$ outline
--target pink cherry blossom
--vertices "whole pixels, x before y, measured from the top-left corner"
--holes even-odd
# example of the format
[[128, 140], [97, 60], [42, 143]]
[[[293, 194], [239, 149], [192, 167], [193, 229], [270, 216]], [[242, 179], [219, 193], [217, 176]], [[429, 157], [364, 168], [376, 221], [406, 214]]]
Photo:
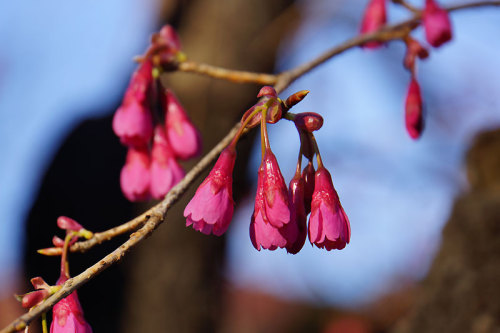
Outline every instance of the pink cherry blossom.
[[[53, 308], [53, 317], [50, 329], [50, 333], [92, 333], [92, 327], [84, 320], [82, 308], [78, 299], [76, 291], [75, 291], [55, 304]], [[57, 284], [61, 285], [68, 279], [63, 276], [62, 275]]]
[[405, 122], [407, 131], [411, 138], [415, 139], [419, 138], [422, 132], [424, 127], [423, 112], [423, 106], [419, 84], [414, 77], [412, 77], [408, 90], [406, 98], [405, 107]]
[[276, 159], [270, 149], [266, 149], [261, 165], [258, 172], [258, 181], [254, 212], [252, 216], [250, 227], [250, 237], [255, 248], [260, 251], [261, 247], [265, 249], [275, 250], [278, 247], [283, 248], [287, 243], [287, 239], [279, 232], [283, 227], [290, 222], [290, 212], [288, 198], [288, 192]]
[[328, 251], [334, 249], [343, 249], [350, 240], [350, 224], [348, 218], [343, 209], [340, 203], [337, 193], [334, 189], [330, 173], [324, 167], [320, 166], [316, 172], [315, 177], [315, 187], [312, 202], [312, 208], [309, 223], [309, 238], [310, 242], [320, 248], [324, 248]]
[[153, 120], [150, 111], [140, 102], [132, 98], [128, 103], [124, 104], [118, 108], [113, 118], [112, 127], [115, 134], [119, 137], [122, 144], [131, 147], [143, 147], [147, 145], [151, 139], [153, 130]]
[[[386, 24], [386, 7], [385, 0], [370, 0], [366, 8], [362, 22], [361, 29], [362, 34], [372, 33], [376, 31]], [[377, 48], [383, 44], [379, 42], [368, 42], [363, 45], [363, 47], [370, 48]]]
[[232, 196], [232, 174], [236, 156], [236, 152], [230, 148], [226, 148], [220, 155], [215, 165], [207, 177], [198, 188], [194, 196], [184, 210], [184, 215], [186, 218], [186, 226], [192, 225], [194, 229], [206, 234], [212, 233], [218, 236], [222, 235], [227, 229], [232, 218], [234, 207], [234, 202]]
[[291, 219], [290, 222], [281, 229], [281, 234], [287, 239], [286, 249], [288, 253], [296, 254], [301, 250], [305, 242], [307, 235], [307, 228], [306, 223], [307, 219], [307, 215], [305, 211], [304, 200], [304, 181], [300, 176], [296, 176], [291, 181], [289, 185], [289, 198]]
[[147, 148], [129, 148], [125, 164], [121, 171], [120, 178], [121, 189], [127, 199], [131, 201], [136, 201], [147, 200], [150, 196], [150, 158]]
[[133, 100], [139, 103], [145, 103], [148, 96], [149, 89], [150, 89], [153, 81], [153, 77], [152, 73], [153, 67], [151, 60], [149, 58], [145, 58], [144, 60], [133, 74], [128, 87], [124, 95], [123, 104], [129, 104]]
[[165, 93], [166, 114], [165, 119], [167, 135], [168, 140], [176, 156], [181, 159], [188, 159], [198, 156], [201, 152], [201, 138], [198, 131], [173, 93], [167, 90]]
[[426, 0], [426, 4], [423, 13], [423, 22], [427, 41], [434, 47], [438, 47], [452, 39], [451, 23], [449, 17], [448, 12], [440, 7], [434, 0]]
[[176, 160], [173, 152], [167, 140], [164, 128], [159, 124], [155, 129], [155, 133], [153, 142], [153, 146], [151, 156], [150, 177], [150, 186], [151, 194], [154, 198], [159, 199], [163, 198], [171, 188], [175, 185], [184, 177], [185, 173], [181, 166], [180, 166]]

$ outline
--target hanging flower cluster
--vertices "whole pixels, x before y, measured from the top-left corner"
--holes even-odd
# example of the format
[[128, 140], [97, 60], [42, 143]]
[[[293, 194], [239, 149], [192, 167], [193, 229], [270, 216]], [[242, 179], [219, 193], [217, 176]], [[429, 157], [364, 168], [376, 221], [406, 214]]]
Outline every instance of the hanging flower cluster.
[[[343, 249], [350, 240], [350, 225], [333, 185], [330, 174], [324, 166], [313, 133], [323, 125], [323, 119], [319, 114], [313, 113], [291, 114], [288, 110], [303, 99], [309, 91], [301, 91], [282, 101], [272, 87], [266, 86], [259, 93], [260, 101], [246, 112], [242, 118], [240, 129], [230, 144], [222, 151], [217, 162], [207, 177], [198, 188], [194, 196], [185, 209], [186, 224], [205, 234], [221, 235], [228, 229], [234, 210], [234, 202], [232, 196], [232, 174], [236, 156], [236, 144], [244, 130], [260, 125], [261, 131], [262, 159], [258, 172], [258, 179], [255, 205], [250, 224], [250, 236], [253, 246], [258, 250], [284, 248], [290, 253], [294, 254], [300, 251], [308, 234], [310, 242], [320, 248], [331, 249]], [[284, 118], [294, 122], [299, 134], [301, 143], [295, 175], [287, 188], [275, 155], [271, 149], [266, 126]], [[302, 155], [308, 159], [308, 165], [302, 170]], [[315, 155], [317, 160], [317, 170], [314, 169], [313, 160]], [[310, 218], [307, 226], [307, 216], [310, 212]]]
[[[411, 77], [407, 93], [405, 104], [405, 122], [407, 131], [412, 139], [418, 139], [423, 131], [424, 125], [423, 104], [419, 85], [416, 76], [416, 58], [424, 59], [429, 56], [429, 51], [416, 40], [407, 35], [404, 39], [406, 46], [406, 53], [403, 63], [406, 68], [410, 73]], [[425, 6], [422, 11], [415, 9], [421, 16], [421, 23], [423, 25], [427, 42], [433, 47], [438, 47], [451, 40], [452, 36], [452, 30], [448, 12], [439, 6], [435, 0], [425, 0]], [[371, 33], [383, 28], [386, 23], [386, 0], [370, 0], [366, 8], [360, 29], [361, 33]], [[379, 47], [383, 44], [379, 42], [368, 42], [362, 46], [368, 48], [375, 48]]]
[[184, 171], [177, 160], [185, 160], [198, 156], [201, 152], [201, 138], [199, 133], [178, 100], [172, 92], [162, 87], [158, 75], [163, 71], [171, 69], [173, 65], [185, 59], [184, 54], [180, 51], [181, 47], [179, 39], [173, 28], [167, 25], [162, 28], [159, 33], [153, 34], [150, 45], [144, 56], [139, 58], [140, 63], [137, 69], [133, 74], [122, 103], [114, 115], [112, 126], [115, 133], [120, 139], [122, 144], [128, 147], [126, 161], [120, 175], [121, 188], [126, 198], [132, 201], [148, 200], [150, 198], [160, 199], [165, 196], [168, 191], [184, 177]]
[[[36, 277], [30, 280], [36, 290], [23, 295], [17, 296], [24, 308], [32, 308], [43, 302], [48, 297], [58, 291], [65, 282], [70, 278], [68, 262], [67, 258], [68, 248], [80, 238], [90, 239], [93, 235], [93, 233], [85, 229], [76, 221], [68, 217], [60, 216], [57, 220], [57, 224], [59, 228], [65, 230], [66, 236], [64, 240], [56, 236], [52, 239], [53, 245], [57, 248], [62, 248], [61, 261], [60, 276], [55, 286], [50, 286], [40, 277]], [[77, 332], [84, 333], [92, 333], [91, 327], [84, 318], [82, 309], [76, 291], [73, 292], [55, 304], [52, 311], [53, 317], [50, 329], [51, 333]], [[40, 249], [38, 253], [51, 255], [50, 254], [54, 248]], [[46, 327], [46, 319], [45, 316], [42, 320], [43, 327]]]

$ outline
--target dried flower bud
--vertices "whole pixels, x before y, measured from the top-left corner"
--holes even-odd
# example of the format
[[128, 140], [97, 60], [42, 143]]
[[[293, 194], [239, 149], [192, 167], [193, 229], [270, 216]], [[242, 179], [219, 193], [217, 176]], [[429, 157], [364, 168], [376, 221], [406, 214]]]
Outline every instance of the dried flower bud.
[[312, 161], [309, 161], [308, 165], [304, 169], [302, 173], [302, 178], [304, 181], [304, 202], [306, 215], [310, 213], [311, 209], [311, 203], [315, 185], [315, 170]]
[[300, 113], [295, 116], [294, 121], [295, 125], [299, 128], [303, 130], [308, 132], [312, 132], [318, 130], [322, 127], [323, 123], [323, 119], [322, 116], [316, 113], [312, 112], [303, 112], [305, 113]]

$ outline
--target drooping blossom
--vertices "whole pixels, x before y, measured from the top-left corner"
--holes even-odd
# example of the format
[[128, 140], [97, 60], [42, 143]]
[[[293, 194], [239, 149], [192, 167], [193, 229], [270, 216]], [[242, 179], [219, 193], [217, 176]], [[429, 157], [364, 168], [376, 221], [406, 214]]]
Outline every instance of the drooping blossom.
[[306, 215], [310, 213], [311, 209], [311, 203], [315, 185], [315, 170], [312, 161], [309, 161], [308, 165], [304, 169], [302, 172], [302, 178], [304, 182], [304, 201], [305, 211]]
[[179, 102], [173, 93], [167, 90], [164, 95], [166, 108], [165, 120], [167, 136], [169, 142], [176, 156], [181, 159], [187, 159], [195, 157], [201, 153], [201, 139], [200, 134]]
[[304, 180], [298, 175], [292, 179], [289, 185], [289, 198], [290, 218], [290, 222], [281, 229], [281, 234], [286, 238], [287, 242], [285, 247], [288, 253], [295, 254], [301, 250], [305, 242], [307, 235], [307, 216], [304, 205], [304, 197], [305, 187]]
[[226, 148], [220, 155], [215, 165], [207, 177], [198, 188], [194, 196], [184, 210], [184, 215], [186, 218], [186, 226], [192, 225], [194, 229], [206, 234], [212, 233], [218, 236], [222, 235], [227, 229], [232, 218], [234, 207], [234, 202], [232, 196], [232, 174], [236, 156], [236, 152], [230, 148]]
[[452, 39], [451, 23], [449, 17], [448, 12], [440, 7], [435, 0], [426, 0], [425, 7], [423, 13], [423, 21], [425, 32], [426, 39], [433, 47], [438, 47]]
[[405, 103], [405, 123], [407, 131], [411, 138], [415, 139], [419, 138], [422, 132], [424, 127], [423, 110], [423, 106], [420, 89], [419, 85], [415, 77], [412, 77], [408, 90]]
[[290, 212], [288, 198], [288, 192], [282, 175], [275, 157], [270, 149], [266, 149], [261, 165], [258, 172], [258, 178], [257, 191], [254, 210], [250, 226], [250, 237], [255, 248], [260, 251], [261, 247], [265, 249], [274, 250], [279, 247], [284, 248], [287, 242], [286, 238], [280, 233], [280, 229], [290, 222]]
[[149, 109], [139, 102], [134, 99], [118, 108], [113, 118], [112, 127], [115, 134], [119, 137], [122, 144], [131, 147], [142, 147], [147, 145], [152, 137], [153, 127], [153, 120]]
[[[386, 24], [386, 7], [385, 0], [370, 0], [366, 8], [363, 18], [360, 32], [363, 34], [372, 33], [376, 31]], [[370, 48], [377, 48], [383, 44], [379, 42], [369, 42], [364, 44], [363, 43], [363, 47]]]
[[124, 97], [122, 104], [115, 113], [112, 123], [112, 127], [115, 134], [119, 137], [122, 144], [128, 146], [139, 147], [146, 146], [149, 142], [152, 136], [153, 130], [153, 121], [151, 113], [147, 105], [147, 93], [152, 81], [152, 77], [151, 73], [152, 67], [150, 61], [145, 61], [140, 65], [138, 69], [133, 75]]
[[121, 189], [127, 199], [131, 201], [136, 201], [147, 200], [150, 196], [150, 158], [147, 148], [129, 148], [128, 151], [125, 164], [121, 171], [120, 178]]
[[[92, 327], [85, 321], [82, 308], [78, 299], [76, 291], [74, 291], [54, 305], [53, 310], [53, 317], [50, 329], [50, 333], [92, 333]], [[62, 274], [59, 280], [58, 279], [57, 285], [61, 285], [68, 279]]]
[[179, 165], [169, 144], [163, 126], [156, 125], [151, 155], [150, 178], [150, 186], [151, 194], [154, 198], [159, 199], [163, 198], [171, 188], [175, 185], [184, 177], [185, 173], [181, 166]]
[[309, 238], [310, 242], [320, 248], [324, 248], [328, 251], [334, 249], [343, 249], [350, 240], [350, 224], [348, 218], [341, 205], [337, 193], [334, 189], [330, 173], [324, 167], [320, 166], [316, 172], [315, 177], [315, 187], [311, 207], [311, 213], [309, 223]]

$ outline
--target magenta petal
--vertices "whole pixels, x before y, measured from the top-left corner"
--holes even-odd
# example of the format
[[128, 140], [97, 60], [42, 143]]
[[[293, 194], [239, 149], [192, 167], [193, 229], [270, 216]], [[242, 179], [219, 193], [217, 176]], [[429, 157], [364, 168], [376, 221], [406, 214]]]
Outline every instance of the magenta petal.
[[267, 217], [269, 221], [274, 227], [279, 228], [284, 227], [282, 226], [290, 222], [290, 212], [288, 202], [285, 202], [281, 197], [281, 196], [276, 194], [274, 202], [271, 208], [267, 200], [265, 202], [265, 209]]

